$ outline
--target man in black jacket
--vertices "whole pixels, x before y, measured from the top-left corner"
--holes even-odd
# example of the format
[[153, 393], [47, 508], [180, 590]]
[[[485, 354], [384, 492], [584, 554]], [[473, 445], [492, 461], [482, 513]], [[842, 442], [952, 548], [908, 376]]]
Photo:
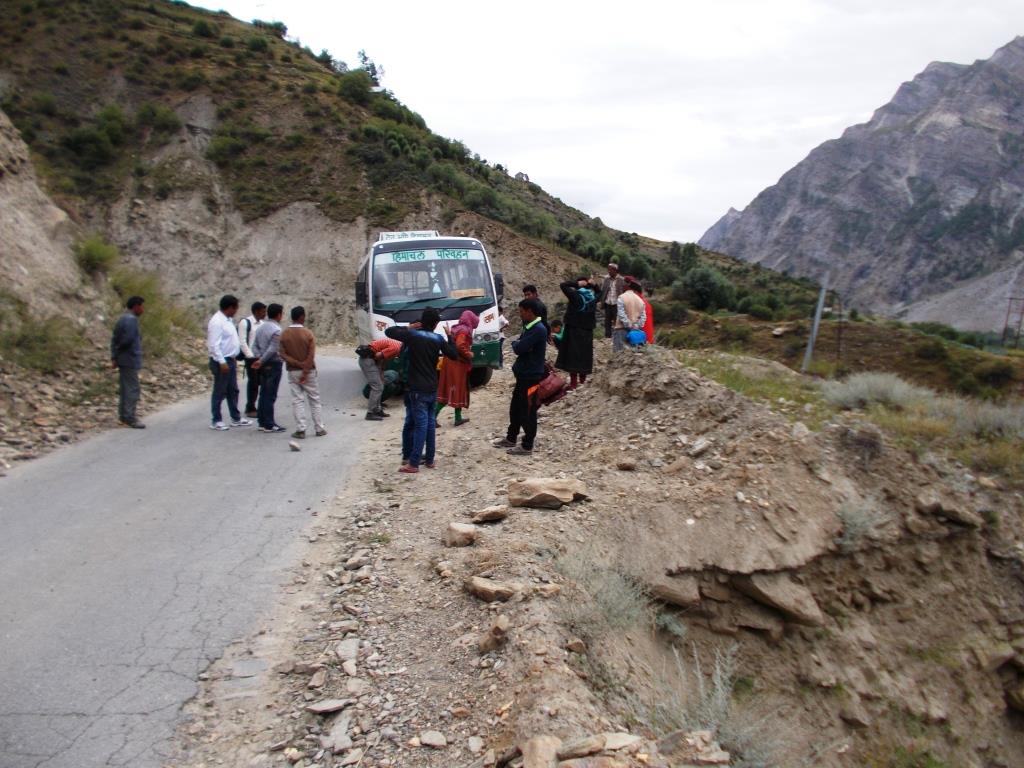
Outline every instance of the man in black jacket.
[[427, 468], [435, 468], [435, 408], [438, 386], [437, 360], [441, 354], [452, 359], [458, 359], [458, 349], [443, 336], [433, 332], [440, 320], [438, 311], [428, 307], [423, 312], [419, 323], [413, 323], [406, 327], [393, 326], [385, 330], [385, 336], [403, 343], [409, 360], [408, 385], [405, 396], [406, 414], [402, 439], [402, 465], [399, 471], [405, 473], [418, 473], [420, 460], [425, 445], [426, 451], [425, 464]]
[[[516, 381], [509, 409], [509, 425], [506, 437], [494, 443], [496, 447], [507, 447], [509, 455], [531, 455], [537, 431], [537, 409], [530, 399], [530, 390], [545, 378], [545, 354], [549, 330], [540, 320], [540, 308], [536, 299], [525, 299], [519, 303], [519, 311], [523, 326], [523, 332], [511, 346], [517, 358], [512, 368]], [[520, 446], [516, 444], [521, 429], [524, 437]]]
[[139, 318], [144, 310], [144, 299], [139, 296], [131, 296], [126, 303], [126, 310], [115, 325], [111, 340], [111, 355], [112, 367], [119, 370], [120, 393], [118, 411], [118, 417], [121, 423], [134, 429], [142, 429], [146, 426], [137, 420], [136, 411], [140, 395], [139, 371], [142, 366], [143, 353]]

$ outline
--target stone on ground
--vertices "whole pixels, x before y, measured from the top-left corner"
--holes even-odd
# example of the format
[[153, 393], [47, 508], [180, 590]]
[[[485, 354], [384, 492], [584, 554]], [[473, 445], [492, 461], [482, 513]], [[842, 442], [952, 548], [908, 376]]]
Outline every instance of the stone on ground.
[[508, 488], [509, 505], [513, 507], [526, 507], [546, 509], [557, 509], [566, 504], [587, 498], [586, 487], [582, 482], [576, 479], [536, 478], [529, 478], [523, 481], [511, 483]]
[[517, 591], [517, 586], [509, 583], [492, 580], [484, 577], [474, 576], [464, 581], [464, 586], [467, 591], [485, 602], [506, 601], [512, 598]]
[[522, 746], [523, 768], [556, 768], [558, 761], [558, 751], [562, 741], [558, 738], [547, 734], [531, 738]]
[[447, 747], [447, 740], [445, 736], [438, 731], [430, 730], [422, 732], [419, 736], [419, 740], [422, 745], [438, 749]]
[[455, 522], [449, 522], [445, 536], [445, 545], [451, 547], [464, 547], [472, 545], [476, 540], [478, 532], [475, 526], [470, 524]]
[[757, 601], [777, 609], [793, 622], [810, 626], [824, 626], [825, 618], [819, 606], [808, 588], [795, 582], [785, 573], [755, 573], [747, 576], [733, 576], [733, 583], [740, 591]]

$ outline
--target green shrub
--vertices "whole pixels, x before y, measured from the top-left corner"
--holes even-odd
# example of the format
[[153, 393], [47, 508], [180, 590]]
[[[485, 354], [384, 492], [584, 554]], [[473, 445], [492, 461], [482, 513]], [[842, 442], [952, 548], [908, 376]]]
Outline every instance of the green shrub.
[[244, 152], [247, 147], [246, 143], [240, 139], [227, 135], [216, 136], [211, 140], [206, 152], [207, 158], [219, 165], [227, 164], [230, 160]]
[[365, 105], [369, 103], [373, 85], [372, 79], [366, 71], [361, 69], [356, 69], [341, 75], [338, 90], [339, 96], [349, 102], [359, 105]]
[[727, 343], [732, 343], [745, 344], [752, 338], [753, 332], [751, 328], [743, 322], [735, 321], [723, 321], [719, 333], [722, 340]]
[[162, 357], [171, 352], [177, 339], [196, 331], [196, 322], [186, 310], [174, 304], [163, 291], [159, 277], [155, 274], [123, 266], [115, 269], [111, 276], [111, 285], [119, 297], [121, 307], [128, 297], [135, 295], [142, 296], [145, 301], [145, 312], [139, 317], [147, 356]]
[[920, 342], [914, 349], [914, 355], [922, 360], [937, 361], [945, 360], [949, 358], [949, 352], [945, 344], [940, 339], [931, 339]]
[[193, 26], [193, 34], [199, 37], [206, 38], [212, 38], [216, 33], [216, 28], [204, 20], [198, 20]]
[[136, 120], [139, 125], [152, 128], [153, 131], [159, 134], [169, 134], [178, 131], [181, 127], [181, 121], [173, 110], [163, 105], [155, 105], [146, 103], [139, 108], [136, 114]]
[[104, 241], [99, 235], [93, 234], [75, 244], [74, 249], [76, 261], [81, 269], [87, 274], [93, 275], [108, 272], [119, 261], [119, 253], [116, 247]]
[[249, 50], [255, 53], [263, 53], [269, 51], [269, 44], [266, 38], [260, 35], [254, 35], [249, 38], [247, 45]]
[[68, 319], [56, 317], [37, 318], [27, 313], [15, 325], [15, 327], [0, 334], [0, 352], [7, 358], [24, 367], [52, 374], [66, 369], [69, 356], [82, 345], [81, 333]]
[[678, 301], [652, 301], [651, 304], [653, 311], [655, 322], [659, 324], [664, 323], [685, 323], [688, 319], [689, 313], [685, 303]]
[[1012, 382], [1015, 376], [1013, 365], [1007, 359], [993, 359], [981, 363], [974, 368], [973, 373], [974, 378], [981, 383], [999, 389]]
[[94, 170], [111, 162], [115, 156], [114, 146], [106, 132], [89, 127], [81, 127], [74, 130], [64, 137], [62, 144], [72, 154], [74, 162], [84, 170]]
[[233, 49], [235, 46], [235, 39], [229, 35], [225, 35], [220, 38], [219, 43], [220, 46], [226, 49]]
[[687, 296], [694, 307], [700, 310], [705, 310], [711, 308], [724, 308], [733, 306], [735, 302], [735, 288], [731, 282], [715, 269], [701, 266], [690, 270], [681, 281]]
[[774, 317], [774, 312], [770, 307], [760, 304], [751, 304], [745, 313], [756, 319], [765, 320], [772, 320]]

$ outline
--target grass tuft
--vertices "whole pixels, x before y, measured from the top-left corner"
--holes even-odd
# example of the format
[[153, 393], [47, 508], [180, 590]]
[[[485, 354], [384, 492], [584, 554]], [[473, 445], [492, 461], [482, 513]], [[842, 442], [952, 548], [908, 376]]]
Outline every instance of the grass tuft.
[[647, 623], [650, 616], [650, 603], [640, 582], [632, 576], [606, 564], [600, 552], [591, 544], [556, 559], [555, 566], [564, 575], [573, 581], [580, 594], [560, 602], [564, 622], [586, 639], [595, 639], [614, 632], [625, 631]]

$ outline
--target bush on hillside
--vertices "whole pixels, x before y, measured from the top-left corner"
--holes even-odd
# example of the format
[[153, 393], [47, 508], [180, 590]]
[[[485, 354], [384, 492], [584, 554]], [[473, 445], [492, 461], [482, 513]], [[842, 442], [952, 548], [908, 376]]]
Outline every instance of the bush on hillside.
[[89, 127], [82, 127], [73, 130], [63, 138], [63, 146], [72, 154], [74, 162], [81, 168], [85, 170], [95, 170], [112, 162], [115, 156], [114, 146], [106, 132]]
[[340, 76], [339, 80], [338, 93], [340, 97], [351, 103], [363, 106], [368, 105], [372, 93], [373, 83], [371, 77], [365, 70], [355, 69]]
[[701, 310], [706, 310], [710, 308], [727, 308], [733, 306], [735, 302], [735, 288], [732, 283], [719, 272], [711, 267], [696, 267], [688, 272], [681, 280], [688, 299], [695, 308]]
[[914, 355], [922, 360], [935, 361], [945, 360], [949, 358], [949, 352], [945, 344], [940, 339], [931, 339], [920, 342], [914, 349]]
[[119, 253], [116, 247], [106, 242], [98, 235], [93, 234], [75, 244], [74, 249], [76, 261], [84, 273], [91, 275], [106, 273], [115, 266], [119, 259]]
[[973, 373], [974, 378], [984, 384], [998, 389], [1004, 387], [1013, 381], [1015, 376], [1014, 368], [1010, 361], [1005, 359], [993, 359], [981, 363], [974, 368]]
[[916, 404], [927, 403], [935, 400], [935, 394], [931, 390], [905, 382], [894, 374], [886, 373], [867, 372], [854, 374], [843, 381], [828, 381], [823, 386], [823, 393], [826, 400], [833, 405], [846, 409], [863, 408], [873, 403], [878, 403], [899, 409], [908, 408]]
[[206, 152], [207, 158], [219, 165], [225, 165], [233, 158], [244, 152], [247, 146], [245, 142], [235, 137], [226, 135], [216, 136], [211, 140]]
[[138, 125], [151, 128], [156, 134], [169, 134], [178, 131], [181, 127], [181, 121], [173, 110], [163, 105], [155, 105], [147, 103], [139, 107], [136, 114], [136, 121]]
[[215, 36], [216, 32], [216, 28], [204, 20], [198, 20], [193, 26], [193, 34], [199, 37], [206, 38], [211, 38]]
[[659, 324], [664, 323], [685, 323], [688, 319], [689, 313], [685, 303], [677, 301], [651, 301], [655, 322]]

